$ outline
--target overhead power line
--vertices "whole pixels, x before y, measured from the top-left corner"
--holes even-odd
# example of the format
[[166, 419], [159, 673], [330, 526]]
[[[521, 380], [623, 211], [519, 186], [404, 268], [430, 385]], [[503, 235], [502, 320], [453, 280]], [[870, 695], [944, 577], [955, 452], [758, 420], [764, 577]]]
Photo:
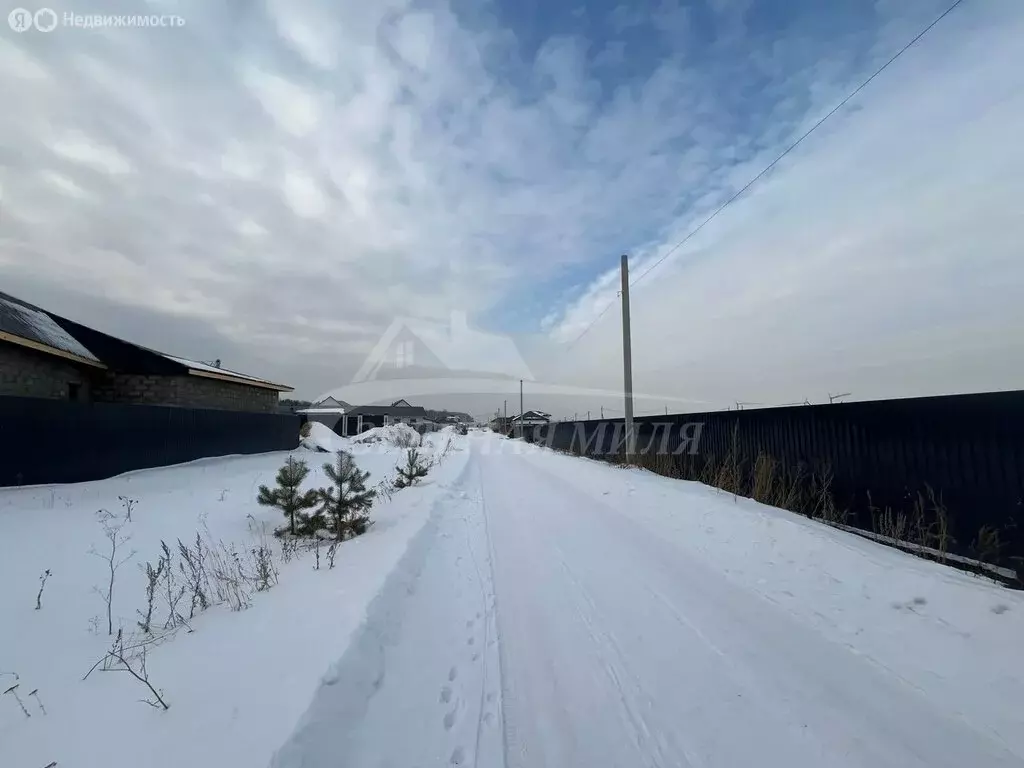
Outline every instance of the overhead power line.
[[[932, 29], [964, 1], [956, 0], [950, 6], [903, 46], [898, 51], [829, 111], [794, 141], [779, 155], [746, 184], [723, 203], [698, 225], [630, 283], [631, 286], [635, 285], [661, 264], [713, 220], [726, 208], [764, 176], [826, 121], [835, 114]], [[615, 302], [610, 302], [568, 346], [567, 351], [575, 346], [594, 326]]]

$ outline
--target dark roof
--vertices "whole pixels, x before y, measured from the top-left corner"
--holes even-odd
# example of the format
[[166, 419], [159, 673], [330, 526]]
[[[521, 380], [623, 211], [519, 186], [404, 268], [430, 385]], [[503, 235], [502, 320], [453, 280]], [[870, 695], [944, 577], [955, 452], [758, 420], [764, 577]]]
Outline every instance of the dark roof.
[[[550, 415], [536, 410], [530, 410], [523, 413], [522, 416], [525, 419], [535, 418], [539, 419], [550, 420]], [[520, 416], [518, 414], [509, 418], [513, 421], [519, 420]]]
[[63, 353], [68, 356], [100, 365], [100, 360], [87, 348], [66, 331], [44, 310], [0, 292], [0, 332], [10, 336]]
[[350, 408], [353, 406], [346, 402], [333, 397], [334, 396], [329, 396], [311, 404], [309, 407], [332, 407], [331, 403], [335, 404], [337, 407], [346, 408]]
[[292, 391], [292, 388], [245, 374], [182, 358], [171, 356], [118, 338], [67, 319], [0, 292], [0, 332], [47, 347], [65, 356], [70, 356], [123, 373], [159, 375], [193, 375], [282, 391]]
[[425, 418], [426, 414], [424, 408], [419, 406], [390, 406], [392, 405], [378, 406], [370, 405], [368, 406], [356, 406], [346, 411], [345, 415], [350, 416], [390, 416], [412, 418], [410, 417]]

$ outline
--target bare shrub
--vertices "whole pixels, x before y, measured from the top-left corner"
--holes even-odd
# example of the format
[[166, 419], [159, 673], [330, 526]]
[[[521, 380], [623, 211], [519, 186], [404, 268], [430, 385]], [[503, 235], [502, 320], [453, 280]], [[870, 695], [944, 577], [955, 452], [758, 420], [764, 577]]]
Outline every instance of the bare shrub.
[[48, 714], [39, 695], [38, 688], [30, 691], [29, 696], [35, 699], [38, 707], [44, 716]]
[[240, 555], [235, 545], [228, 546], [221, 540], [209, 549], [210, 573], [214, 592], [218, 597], [217, 602], [226, 602], [233, 611], [243, 610], [251, 605], [253, 578], [246, 571]]
[[981, 527], [971, 545], [971, 551], [977, 560], [983, 562], [992, 563], [997, 561], [1004, 544], [1000, 539], [1000, 534], [999, 530], [991, 526], [985, 526]]
[[41, 601], [46, 582], [52, 574], [50, 569], [46, 569], [39, 578], [40, 582], [40, 586], [37, 595], [35, 610], [41, 610], [42, 605]]
[[162, 539], [160, 559], [164, 562], [163, 573], [163, 584], [162, 595], [165, 601], [168, 613], [164, 625], [164, 630], [180, 626], [185, 623], [185, 619], [178, 610], [178, 604], [185, 594], [187, 587], [178, 583], [171, 550], [169, 546]]
[[298, 544], [298, 539], [285, 537], [281, 539], [281, 563], [288, 564], [297, 556]]
[[141, 620], [136, 623], [144, 633], [151, 634], [152, 618], [155, 599], [165, 564], [164, 560], [161, 556], [155, 569], [150, 561], [145, 564], [143, 571], [146, 577], [146, 605], [145, 610], [137, 610]]
[[390, 502], [393, 497], [394, 487], [395, 489], [394, 481], [386, 478], [376, 484], [373, 489], [377, 497], [382, 499], [386, 502]]
[[881, 535], [889, 538], [901, 541], [906, 540], [907, 530], [907, 519], [906, 514], [902, 512], [894, 513], [890, 507], [886, 507], [876, 519], [877, 532]]
[[132, 522], [132, 514], [138, 503], [138, 501], [124, 496], [119, 496], [118, 498], [121, 502], [125, 510], [125, 522]]
[[838, 509], [835, 503], [835, 498], [832, 489], [832, 484], [834, 476], [830, 466], [826, 466], [820, 475], [816, 476], [812, 482], [814, 507], [812, 517], [831, 523], [845, 523], [847, 516], [845, 512]]
[[105, 551], [101, 553], [94, 547], [90, 549], [90, 553], [106, 561], [109, 574], [108, 582], [105, 590], [94, 588], [95, 592], [103, 598], [106, 606], [108, 629], [108, 635], [113, 635], [112, 612], [112, 604], [116, 573], [118, 569], [135, 555], [134, 549], [125, 557], [119, 557], [119, 550], [131, 539], [130, 535], [123, 535], [121, 531], [126, 521], [107, 511], [101, 509], [95, 514], [103, 530], [107, 543]]
[[935, 517], [925, 531], [924, 536], [927, 540], [921, 542], [925, 546], [939, 550], [939, 561], [945, 561], [945, 556], [948, 551], [950, 544], [954, 544], [956, 540], [949, 532], [949, 516], [941, 495], [936, 495], [931, 486], [926, 485], [926, 495], [918, 494], [919, 503], [923, 509], [927, 505]]
[[339, 544], [339, 541], [335, 541], [330, 544], [327, 550], [327, 554], [328, 564], [329, 569], [333, 569], [335, 565], [335, 559]]
[[411, 448], [421, 445], [422, 439], [421, 435], [413, 431], [409, 431], [402, 429], [396, 429], [391, 437], [391, 441], [396, 447], [403, 448]]
[[18, 694], [17, 690], [21, 683], [16, 683], [5, 690], [3, 694], [12, 696], [16, 701], [19, 707], [26, 718], [31, 718], [31, 715]]
[[254, 586], [257, 592], [266, 591], [278, 583], [278, 572], [274, 564], [272, 550], [267, 543], [261, 543], [256, 547], [252, 548], [250, 552], [252, 557]]
[[760, 502], [769, 504], [775, 500], [775, 490], [777, 479], [777, 462], [771, 457], [763, 453], [759, 453], [755, 460], [753, 470], [753, 476], [752, 498]]
[[153, 698], [139, 700], [156, 708], [169, 709], [169, 705], [163, 697], [162, 691], [158, 690], [150, 681], [147, 668], [147, 642], [125, 648], [123, 640], [123, 634], [120, 629], [111, 647], [104, 656], [93, 665], [82, 679], [86, 680], [94, 670], [101, 666], [104, 671], [122, 671], [127, 673], [137, 681], [146, 686]]
[[194, 542], [194, 548], [187, 546], [179, 539], [178, 548], [180, 557], [179, 564], [179, 569], [186, 582], [186, 590], [190, 595], [190, 608], [189, 619], [193, 618], [197, 608], [204, 611], [209, 607], [208, 590], [208, 575], [206, 567], [206, 560], [207, 552], [201, 537], [197, 531]]

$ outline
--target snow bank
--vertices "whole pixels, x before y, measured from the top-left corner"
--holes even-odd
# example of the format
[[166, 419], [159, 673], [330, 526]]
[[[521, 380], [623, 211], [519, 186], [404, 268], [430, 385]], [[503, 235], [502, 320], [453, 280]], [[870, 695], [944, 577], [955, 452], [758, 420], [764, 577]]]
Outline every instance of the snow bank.
[[402, 448], [415, 447], [421, 444], [421, 435], [413, 428], [404, 424], [396, 424], [383, 427], [372, 428], [353, 438], [353, 443], [365, 444], [379, 443]]
[[[311, 552], [279, 566], [279, 585], [253, 596], [250, 608], [235, 613], [220, 605], [195, 615], [190, 628], [148, 652], [148, 673], [171, 707], [166, 713], [139, 702], [148, 692], [126, 673], [95, 671], [85, 682], [81, 678], [109, 647], [104, 602], [92, 589], [104, 582], [105, 561], [88, 553], [92, 547], [102, 551], [105, 540], [93, 514], [98, 509], [120, 510], [119, 495], [138, 500], [123, 551], [131, 557], [117, 573], [113, 604], [114, 623], [132, 632], [145, 604], [145, 579], [139, 568], [147, 561], [155, 562], [161, 539], [175, 549], [178, 538], [188, 542], [205, 523], [212, 538], [245, 549], [261, 529], [272, 530], [284, 521], [280, 511], [256, 505], [257, 486], [271, 483], [288, 452], [227, 458], [140, 472], [91, 483], [0, 490], [0, 673], [15, 673], [31, 717], [26, 719], [11, 696], [0, 698], [0, 766], [108, 768], [143, 764], [157, 768], [266, 765], [291, 733], [327, 672], [365, 618], [367, 607], [428, 518], [431, 503], [460, 471], [466, 455], [455, 454], [430, 474], [435, 482], [395, 493], [390, 502], [378, 502], [370, 512], [375, 524], [366, 535], [342, 545], [334, 568], [314, 570]], [[389, 478], [404, 452], [393, 448], [355, 459], [371, 473], [370, 486]], [[294, 453], [311, 464], [307, 487], [326, 485], [323, 469], [308, 453]], [[41, 573], [51, 568], [38, 612], [34, 606]], [[16, 681], [7, 674], [0, 676], [1, 691]], [[27, 693], [37, 689], [46, 714]], [[162, 624], [166, 609], [159, 600], [155, 612]]]
[[301, 439], [301, 444], [308, 449], [334, 453], [351, 448], [349, 440], [340, 436], [324, 424], [316, 422], [308, 422], [309, 428], [309, 435]]

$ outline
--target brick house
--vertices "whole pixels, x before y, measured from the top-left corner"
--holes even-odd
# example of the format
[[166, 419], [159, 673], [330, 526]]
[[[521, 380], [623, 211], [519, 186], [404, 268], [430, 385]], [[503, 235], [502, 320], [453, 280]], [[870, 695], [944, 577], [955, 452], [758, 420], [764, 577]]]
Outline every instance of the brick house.
[[126, 403], [271, 413], [277, 411], [280, 393], [293, 391], [290, 387], [212, 365], [154, 351], [81, 325], [0, 292], [0, 395], [92, 402]]

